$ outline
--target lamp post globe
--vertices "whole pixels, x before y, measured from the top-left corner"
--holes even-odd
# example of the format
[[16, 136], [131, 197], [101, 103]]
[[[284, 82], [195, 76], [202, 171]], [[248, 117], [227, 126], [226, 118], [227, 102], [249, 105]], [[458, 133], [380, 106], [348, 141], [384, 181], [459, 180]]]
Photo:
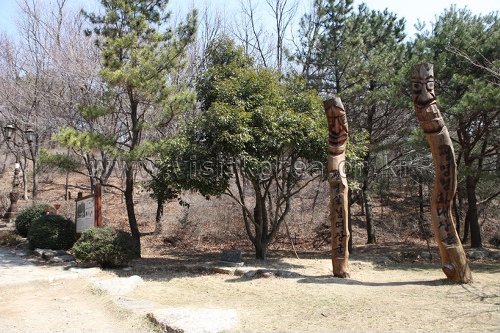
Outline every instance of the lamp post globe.
[[13, 124], [9, 124], [4, 127], [4, 128], [6, 140], [8, 141], [12, 140], [14, 134], [16, 129], [14, 125]]
[[34, 142], [36, 138], [36, 134], [34, 130], [30, 127], [25, 131], [26, 137], [28, 144], [30, 144]]

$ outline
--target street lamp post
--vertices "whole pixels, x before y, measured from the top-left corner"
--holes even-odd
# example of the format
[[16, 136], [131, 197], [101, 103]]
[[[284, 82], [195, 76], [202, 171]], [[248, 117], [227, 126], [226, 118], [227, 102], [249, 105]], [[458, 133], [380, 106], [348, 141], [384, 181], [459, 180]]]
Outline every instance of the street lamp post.
[[[14, 153], [16, 158], [15, 165], [13, 181], [13, 187], [10, 193], [10, 205], [4, 217], [5, 220], [12, 221], [16, 216], [18, 210], [17, 203], [19, 199], [19, 184], [20, 186], [19, 176], [21, 168], [19, 157], [19, 151], [17, 151], [17, 146], [15, 140], [15, 136], [16, 128], [13, 124], [9, 124], [4, 127], [4, 132], [6, 141], [8, 146], [12, 142], [12, 150], [16, 153]], [[25, 131], [26, 140], [30, 146], [35, 139], [36, 132], [30, 128]]]

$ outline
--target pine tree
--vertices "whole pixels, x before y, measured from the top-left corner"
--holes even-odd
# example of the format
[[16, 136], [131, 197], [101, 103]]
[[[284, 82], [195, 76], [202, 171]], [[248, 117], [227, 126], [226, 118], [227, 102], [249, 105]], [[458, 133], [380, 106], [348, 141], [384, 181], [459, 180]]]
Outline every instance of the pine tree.
[[[183, 64], [183, 55], [188, 45], [193, 41], [196, 30], [196, 12], [189, 13], [186, 22], [180, 25], [174, 30], [166, 26], [171, 13], [166, 12], [167, 0], [101, 0], [105, 12], [103, 16], [92, 13], [84, 13], [94, 28], [85, 32], [89, 35], [94, 34], [101, 51], [102, 67], [100, 74], [106, 85], [105, 98], [101, 101], [101, 105], [86, 105], [81, 108], [88, 120], [106, 117], [114, 118], [117, 124], [111, 133], [103, 133], [96, 135], [72, 129], [61, 130], [60, 135], [67, 137], [66, 142], [71, 145], [71, 137], [86, 137], [88, 141], [76, 140], [72, 141], [91, 149], [102, 148], [112, 152], [125, 168], [125, 186], [122, 190], [126, 201], [127, 214], [132, 236], [140, 243], [140, 234], [134, 208], [134, 176], [137, 165], [151, 155], [167, 133], [172, 121], [177, 114], [189, 106], [194, 97], [178, 79], [176, 75]], [[106, 142], [105, 146], [99, 145], [95, 139]]]
[[[465, 191], [467, 202], [463, 242], [468, 242], [470, 232], [471, 247], [482, 247], [481, 229], [479, 223], [479, 207], [481, 202], [486, 203], [492, 198], [499, 195], [498, 186], [492, 185], [498, 182], [498, 167], [496, 166], [500, 149], [500, 98], [499, 77], [493, 72], [486, 70], [491, 62], [497, 62], [500, 57], [500, 21], [497, 12], [482, 16], [473, 15], [469, 9], [458, 9], [452, 5], [439, 16], [430, 33], [421, 33], [415, 43], [416, 47], [414, 56], [434, 64], [439, 105], [447, 119], [451, 133], [456, 145], [459, 182], [459, 192]], [[478, 192], [481, 188], [488, 189], [482, 192], [480, 197]], [[462, 56], [466, 52], [468, 59]]]
[[[375, 179], [374, 168], [375, 152], [384, 150], [384, 146], [394, 146], [403, 136], [397, 134], [408, 127], [405, 123], [412, 109], [402, 106], [398, 96], [401, 83], [401, 73], [404, 63], [404, 21], [386, 10], [382, 12], [370, 10], [362, 3], [355, 11], [352, 0], [316, 0], [314, 4], [315, 12], [305, 16], [301, 22], [301, 48], [296, 52], [295, 59], [303, 68], [303, 72], [312, 86], [326, 94], [334, 94], [341, 98], [346, 110], [347, 118], [356, 120], [350, 127], [350, 132], [365, 138], [368, 145], [358, 180], [361, 184], [366, 217], [368, 243], [376, 243], [376, 238], [372, 210], [371, 186]], [[348, 177], [353, 177], [352, 172]]]

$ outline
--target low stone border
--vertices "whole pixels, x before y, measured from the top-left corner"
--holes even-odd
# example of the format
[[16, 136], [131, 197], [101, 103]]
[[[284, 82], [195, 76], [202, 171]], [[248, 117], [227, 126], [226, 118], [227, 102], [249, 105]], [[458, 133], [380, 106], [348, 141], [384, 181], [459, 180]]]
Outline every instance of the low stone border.
[[34, 250], [34, 254], [39, 257], [51, 263], [62, 263], [71, 262], [75, 261], [75, 257], [67, 252], [63, 250], [38, 249], [38, 248]]

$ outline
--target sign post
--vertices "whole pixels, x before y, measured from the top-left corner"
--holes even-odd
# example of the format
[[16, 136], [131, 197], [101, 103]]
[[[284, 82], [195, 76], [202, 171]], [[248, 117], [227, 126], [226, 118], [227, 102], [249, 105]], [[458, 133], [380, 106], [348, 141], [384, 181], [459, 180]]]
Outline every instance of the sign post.
[[88, 196], [76, 198], [76, 209], [75, 220], [76, 234], [79, 235], [85, 230], [95, 226], [99, 226], [102, 224], [101, 201], [101, 184], [97, 184], [95, 189], [95, 193]]

